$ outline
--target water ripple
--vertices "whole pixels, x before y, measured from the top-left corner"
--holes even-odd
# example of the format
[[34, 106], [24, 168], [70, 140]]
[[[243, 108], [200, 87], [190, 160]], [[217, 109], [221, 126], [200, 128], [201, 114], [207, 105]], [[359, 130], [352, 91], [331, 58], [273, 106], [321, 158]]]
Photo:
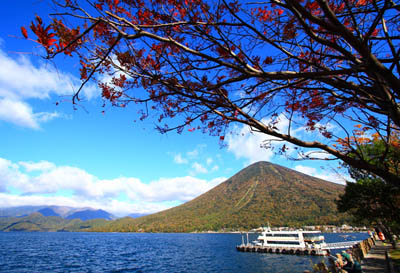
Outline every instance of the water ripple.
[[241, 242], [241, 236], [237, 234], [147, 234], [125, 233], [21, 233], [16, 232], [0, 233], [0, 272], [20, 273], [53, 272], [112, 272], [116, 273], [135, 272], [142, 273], [159, 272], [188, 273], [193, 272], [244, 273], [248, 272], [255, 273], [260, 272], [267, 273], [302, 272], [321, 258], [308, 256], [299, 256], [237, 252], [234, 247]]

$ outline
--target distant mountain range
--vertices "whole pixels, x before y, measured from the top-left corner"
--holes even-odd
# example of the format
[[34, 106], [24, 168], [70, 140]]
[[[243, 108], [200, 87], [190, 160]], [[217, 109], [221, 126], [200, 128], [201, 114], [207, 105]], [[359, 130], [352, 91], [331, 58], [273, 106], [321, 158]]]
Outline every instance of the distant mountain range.
[[146, 216], [134, 214], [129, 217], [112, 220], [113, 216], [105, 211], [85, 208], [81, 209], [54, 206], [40, 207], [20, 207], [0, 210], [0, 231], [92, 231], [115, 232], [184, 232], [250, 229], [266, 225], [300, 227], [306, 225], [317, 225], [326, 224], [339, 225], [353, 220], [348, 215], [337, 213], [335, 201], [344, 190], [344, 186], [326, 181], [274, 164], [266, 162], [259, 162], [249, 166], [221, 184], [191, 201], [176, 207], [160, 212]]
[[128, 217], [109, 222], [104, 226], [98, 226], [90, 230], [98, 231], [188, 232], [214, 230], [234, 230], [255, 228], [269, 224], [273, 226], [297, 226], [327, 224], [337, 225], [353, 220], [347, 215], [338, 213], [334, 201], [344, 190], [344, 186], [319, 179], [281, 166], [266, 162], [258, 162], [246, 168], [208, 192], [182, 205], [157, 213], [133, 219]]
[[38, 212], [34, 212], [27, 216], [13, 217], [0, 217], [0, 231], [6, 231], [4, 232], [13, 231], [69, 231], [86, 231], [90, 228], [95, 227], [99, 225], [104, 225], [110, 220], [100, 219], [96, 219], [84, 221], [80, 219], [67, 219], [57, 216], [44, 216]]
[[116, 219], [116, 217], [109, 213], [105, 211], [100, 209], [84, 208], [75, 208], [63, 206], [19, 206], [21, 207], [0, 208], [0, 217], [22, 217], [27, 216], [33, 213], [39, 213], [45, 216], [56, 216], [67, 219], [79, 219], [84, 221], [94, 219], [102, 219], [109, 220]]

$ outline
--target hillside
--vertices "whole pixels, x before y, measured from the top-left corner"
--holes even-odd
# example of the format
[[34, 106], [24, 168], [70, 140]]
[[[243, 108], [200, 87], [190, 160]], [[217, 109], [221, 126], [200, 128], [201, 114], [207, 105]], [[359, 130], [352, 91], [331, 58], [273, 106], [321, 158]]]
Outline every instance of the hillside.
[[0, 231], [8, 232], [11, 231], [38, 231], [42, 232], [51, 231], [51, 232], [58, 231], [87, 231], [88, 228], [98, 227], [107, 224], [108, 221], [104, 219], [95, 219], [84, 221], [77, 219], [67, 219], [57, 216], [45, 216], [40, 213], [36, 212], [27, 216], [19, 217], [0, 217]]
[[346, 220], [346, 216], [337, 213], [334, 201], [344, 190], [344, 186], [312, 177], [284, 167], [266, 162], [258, 162], [246, 168], [208, 192], [182, 205], [154, 214], [134, 219], [127, 217], [113, 221], [102, 227], [91, 229], [95, 231], [133, 231], [156, 232], [186, 232], [211, 230], [252, 228], [264, 225], [268, 222], [273, 226], [297, 226], [323, 224], [340, 224]]
[[56, 216], [44, 216], [39, 213], [33, 213], [29, 215], [22, 217], [4, 217], [0, 218], [0, 231], [57, 231], [62, 227], [70, 222], [70, 220], [66, 220], [60, 217]]

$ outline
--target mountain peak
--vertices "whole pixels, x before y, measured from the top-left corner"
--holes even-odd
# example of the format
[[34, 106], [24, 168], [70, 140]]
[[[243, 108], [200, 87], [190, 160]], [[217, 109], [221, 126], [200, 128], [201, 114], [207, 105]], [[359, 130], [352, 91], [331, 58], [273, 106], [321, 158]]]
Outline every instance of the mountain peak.
[[[315, 178], [273, 163], [262, 161], [250, 165], [219, 185], [202, 195], [182, 205], [154, 214], [134, 219], [125, 219], [120, 221], [127, 221], [134, 231], [140, 230], [144, 231], [183, 232], [227, 229], [236, 230], [242, 228], [253, 228], [265, 225], [268, 221], [272, 226], [296, 226], [326, 224], [340, 224], [347, 220], [346, 215], [338, 214], [334, 201], [343, 190], [345, 186]], [[119, 231], [117, 229], [109, 228], [113, 231]], [[114, 226], [119, 225], [118, 219]]]

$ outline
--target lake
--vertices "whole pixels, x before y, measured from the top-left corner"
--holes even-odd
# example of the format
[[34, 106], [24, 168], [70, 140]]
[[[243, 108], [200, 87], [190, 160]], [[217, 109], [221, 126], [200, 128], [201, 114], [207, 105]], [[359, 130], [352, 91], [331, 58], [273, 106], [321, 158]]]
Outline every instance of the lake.
[[[18, 232], [0, 232], [0, 272], [16, 272], [20, 273], [37, 272], [180, 272], [204, 272], [255, 273], [302, 272], [324, 258], [320, 257], [238, 252], [234, 247], [241, 243], [242, 238], [240, 234], [189, 234], [139, 233], [78, 233], [56, 232], [52, 233]], [[338, 234], [324, 234], [327, 242], [335, 242], [345, 240]], [[366, 233], [351, 233], [352, 240], [368, 238]], [[250, 234], [250, 240], [254, 240], [257, 234]]]

